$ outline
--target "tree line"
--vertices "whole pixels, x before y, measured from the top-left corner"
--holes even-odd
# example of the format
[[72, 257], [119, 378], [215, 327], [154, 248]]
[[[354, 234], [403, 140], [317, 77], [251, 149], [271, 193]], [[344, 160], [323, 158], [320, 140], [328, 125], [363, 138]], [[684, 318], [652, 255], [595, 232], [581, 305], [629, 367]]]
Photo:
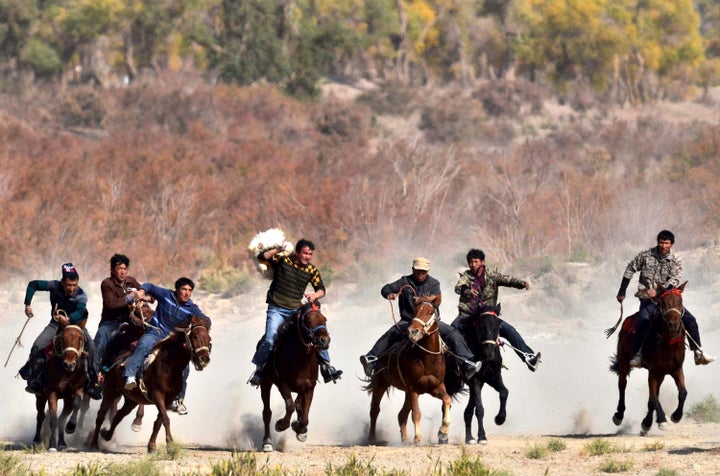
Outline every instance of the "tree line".
[[711, 0], [223, 0], [0, 0], [0, 55], [3, 77], [20, 81], [91, 82], [104, 86], [130, 83], [143, 75], [156, 75], [168, 70], [202, 72], [209, 81], [248, 85], [262, 80], [277, 85], [286, 93], [302, 98], [318, 95], [318, 82], [325, 77], [347, 80], [395, 81], [406, 85], [473, 84], [480, 80], [519, 77], [552, 85], [561, 93], [571, 88], [585, 88], [619, 103], [635, 103], [685, 95], [690, 86], [707, 88], [720, 82], [720, 4]]

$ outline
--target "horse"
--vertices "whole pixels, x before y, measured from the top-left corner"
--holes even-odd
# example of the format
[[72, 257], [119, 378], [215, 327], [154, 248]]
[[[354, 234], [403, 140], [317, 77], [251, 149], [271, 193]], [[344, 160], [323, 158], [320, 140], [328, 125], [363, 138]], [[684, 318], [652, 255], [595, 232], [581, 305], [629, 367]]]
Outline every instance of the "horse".
[[[477, 373], [467, 382], [469, 389], [469, 398], [464, 412], [465, 432], [465, 444], [487, 444], [487, 437], [483, 423], [484, 411], [481, 394], [482, 388], [486, 383], [498, 392], [500, 403], [498, 412], [494, 419], [496, 425], [502, 425], [506, 419], [506, 405], [509, 392], [502, 379], [502, 357], [499, 350], [500, 340], [499, 334], [500, 330], [500, 305], [492, 306], [481, 306], [468, 318], [471, 324], [463, 332], [463, 336], [475, 357], [483, 363], [481, 370]], [[454, 393], [454, 389], [461, 387], [463, 382], [460, 378], [458, 372], [452, 370], [458, 367], [457, 359], [452, 355], [448, 357], [448, 370], [446, 375], [445, 384], [450, 394]], [[477, 440], [472, 436], [472, 423], [473, 413], [478, 421], [478, 427]]]
[[402, 443], [408, 443], [407, 424], [408, 416], [411, 411], [415, 430], [414, 441], [417, 445], [423, 440], [420, 426], [421, 414], [418, 395], [428, 393], [442, 401], [442, 423], [438, 433], [439, 443], [444, 444], [448, 442], [448, 432], [450, 421], [450, 410], [452, 398], [445, 386], [446, 364], [443, 345], [439, 335], [437, 307], [440, 301], [440, 296], [417, 297], [414, 316], [408, 327], [408, 339], [396, 344], [378, 357], [374, 372], [364, 390], [371, 394], [369, 444], [376, 444], [376, 424], [382, 397], [392, 386], [405, 392], [405, 401], [398, 415]]
[[[274, 448], [270, 434], [270, 422], [272, 418], [272, 411], [270, 407], [270, 396], [272, 385], [276, 386], [285, 402], [285, 416], [275, 423], [275, 430], [279, 432], [284, 431], [291, 426], [299, 441], [304, 442], [307, 438], [310, 408], [318, 376], [318, 352], [329, 348], [330, 338], [326, 325], [326, 317], [321, 313], [319, 303], [315, 301], [303, 305], [299, 310], [288, 317], [278, 330], [276, 343], [269, 360], [263, 369], [262, 380], [260, 386], [263, 409], [262, 414], [264, 426], [263, 452], [273, 452]], [[296, 420], [289, 424], [293, 411], [297, 412]], [[297, 394], [294, 403], [291, 393]]]
[[[36, 395], [36, 432], [32, 443], [38, 446], [41, 442], [41, 431], [45, 416], [45, 405], [48, 405], [50, 420], [50, 435], [48, 445], [48, 451], [53, 452], [66, 448], [63, 428], [69, 415], [80, 406], [83, 398], [86, 378], [87, 355], [84, 349], [84, 328], [85, 320], [78, 325], [66, 325], [56, 336], [52, 343], [53, 350], [47, 362], [47, 385], [42, 395]], [[75, 432], [76, 421], [71, 418], [67, 423], [65, 430], [69, 435]], [[60, 398], [63, 402], [63, 408], [59, 419], [57, 413]]]
[[[154, 404], [159, 410], [148, 445], [148, 452], [152, 453], [157, 449], [156, 438], [162, 425], [165, 430], [167, 444], [173, 441], [167, 409], [182, 388], [182, 372], [191, 360], [196, 370], [201, 371], [209, 364], [211, 348], [210, 323], [208, 319], [198, 316], [192, 316], [190, 324], [186, 329], [179, 329], [154, 345], [151, 355], [156, 356], [144, 372], [143, 380], [136, 388], [130, 391], [124, 389], [121, 364], [113, 367], [106, 376], [102, 402], [97, 415], [90, 449], [98, 450], [98, 436], [109, 442], [118, 424], [139, 404]], [[109, 429], [101, 429], [107, 413], [120, 396], [124, 396], [124, 403], [112, 420]]]
[[[678, 389], [678, 406], [671, 415], [671, 419], [675, 424], [681, 420], [687, 393], [683, 368], [685, 353], [685, 331], [682, 321], [683, 312], [682, 293], [687, 282], [676, 288], [665, 289], [661, 287], [658, 292], [657, 307], [647, 334], [646, 343], [650, 340], [653, 345], [644, 345], [643, 350], [643, 367], [649, 370], [648, 380], [649, 390], [648, 411], [641, 423], [641, 435], [646, 435], [652, 425], [653, 413], [656, 412], [658, 428], [664, 431], [667, 427], [665, 413], [659, 401], [659, 389], [666, 375], [672, 376]], [[633, 314], [624, 321], [618, 337], [617, 352], [613, 358], [610, 370], [618, 375], [619, 398], [616, 411], [612, 418], [615, 425], [620, 425], [623, 419], [625, 410], [625, 391], [630, 370], [630, 361], [633, 357], [632, 346], [634, 338], [634, 319], [637, 314]]]

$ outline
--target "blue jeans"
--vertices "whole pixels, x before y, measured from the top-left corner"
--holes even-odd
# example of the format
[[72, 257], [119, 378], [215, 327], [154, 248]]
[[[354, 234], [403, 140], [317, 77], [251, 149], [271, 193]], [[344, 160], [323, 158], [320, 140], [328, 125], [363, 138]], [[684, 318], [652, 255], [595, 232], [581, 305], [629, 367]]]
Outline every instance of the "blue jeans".
[[142, 365], [145, 358], [151, 351], [154, 345], [164, 337], [157, 329], [149, 328], [140, 338], [136, 347], [132, 354], [125, 363], [125, 367], [123, 373], [123, 378], [135, 377], [138, 371]]
[[96, 355], [95, 362], [95, 372], [98, 373], [100, 364], [103, 358], [107, 348], [107, 346], [114, 332], [118, 329], [120, 322], [108, 321], [100, 323], [94, 338], [95, 351]]
[[635, 328], [635, 333], [632, 351], [634, 355], [640, 352], [650, 323], [650, 321], [656, 310], [657, 306], [649, 299], [640, 299], [640, 308], [636, 317]]
[[[276, 342], [278, 329], [286, 319], [296, 311], [296, 309], [289, 309], [268, 305], [266, 322], [265, 333], [260, 340], [256, 351], [252, 359], [252, 363], [255, 364], [258, 368], [262, 368], [268, 360]], [[323, 350], [318, 353], [320, 358], [325, 363], [330, 363], [330, 358], [328, 350]]]

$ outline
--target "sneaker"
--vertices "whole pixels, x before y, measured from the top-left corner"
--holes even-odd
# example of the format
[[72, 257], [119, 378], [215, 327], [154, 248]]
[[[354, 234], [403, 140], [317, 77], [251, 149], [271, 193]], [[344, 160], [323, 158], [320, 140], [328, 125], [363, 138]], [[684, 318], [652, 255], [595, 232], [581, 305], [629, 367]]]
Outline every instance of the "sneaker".
[[541, 362], [540, 358], [542, 353], [538, 352], [526, 358], [525, 362], [529, 369], [533, 372], [535, 372]]
[[124, 389], [128, 391], [130, 391], [134, 390], [137, 386], [136, 378], [134, 377], [127, 377], [125, 381]]
[[631, 367], [638, 368], [642, 367], [643, 360], [642, 355], [639, 351], [629, 362], [630, 366]]
[[702, 351], [698, 349], [694, 351], [694, 359], [696, 365], [706, 365], [716, 360], [716, 357], [709, 354], [707, 354]]
[[177, 402], [176, 410], [175, 411], [180, 415], [186, 415], [188, 412], [187, 408], [184, 404], [183, 400], [179, 399]]
[[322, 364], [320, 367], [321, 373], [323, 377], [325, 383], [334, 382], [335, 384], [337, 380], [341, 378], [343, 371], [336, 369], [328, 364]]
[[465, 361], [465, 365], [464, 376], [466, 380], [470, 380], [475, 374], [481, 370], [482, 366], [482, 361], [473, 362], [471, 361]]
[[373, 355], [368, 354], [360, 356], [360, 361], [363, 367], [365, 375], [370, 378], [373, 374], [375, 364], [377, 360], [377, 357]]
[[262, 380], [262, 376], [260, 371], [256, 369], [248, 380], [247, 383], [253, 386], [258, 387], [260, 386]]

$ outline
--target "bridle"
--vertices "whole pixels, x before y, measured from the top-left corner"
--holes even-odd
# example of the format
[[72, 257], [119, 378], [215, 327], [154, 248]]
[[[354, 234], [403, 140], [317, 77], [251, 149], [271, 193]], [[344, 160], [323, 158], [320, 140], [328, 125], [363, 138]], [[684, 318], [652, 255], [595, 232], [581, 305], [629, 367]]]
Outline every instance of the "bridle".
[[[63, 334], [67, 330], [76, 330], [80, 333], [81, 337], [80, 341], [81, 345], [79, 349], [75, 347], [69, 346], [62, 348], [62, 352], [61, 355], [63, 355], [67, 352], [71, 352], [75, 354], [79, 358], [83, 354], [84, 350], [84, 333], [83, 329], [79, 326], [75, 325], [68, 325], [63, 328]], [[64, 339], [61, 339], [64, 347], [65, 344]]]
[[[327, 328], [325, 324], [320, 324], [311, 328], [305, 322], [305, 317], [311, 312], [315, 311], [319, 312], [319, 308], [314, 303], [311, 309], [306, 312], [302, 309], [298, 311], [297, 327], [299, 338], [302, 344], [310, 350], [314, 348], [320, 348], [315, 338], [315, 334], [319, 331], [323, 329], [327, 331]], [[309, 342], [304, 338], [309, 336]]]
[[[490, 345], [499, 346], [500, 340], [499, 332], [499, 328], [498, 327], [498, 332], [496, 337], [493, 341], [493, 339], [489, 339], [481, 341], [480, 340], [480, 345]], [[480, 313], [480, 317], [487, 315], [491, 315], [497, 317], [498, 317], [498, 313], [494, 310], [489, 310]]]
[[212, 344], [210, 342], [208, 345], [195, 348], [192, 343], [190, 336], [196, 329], [202, 328], [209, 332], [207, 328], [200, 324], [192, 324], [184, 331], [184, 336], [186, 347], [190, 353], [191, 358], [197, 370], [201, 370], [197, 368], [203, 366], [200, 358], [199, 353], [203, 351], [207, 351], [208, 355], [211, 353]]
[[429, 335], [435, 332], [438, 332], [439, 328], [437, 326], [435, 330], [430, 331], [431, 327], [440, 319], [437, 312], [437, 308], [431, 303], [427, 302], [422, 302], [418, 305], [420, 308], [427, 305], [428, 306], [432, 306], [432, 310], [431, 317], [426, 321], [423, 320], [417, 317], [414, 317], [411, 322], [417, 321], [422, 327], [423, 335]]

